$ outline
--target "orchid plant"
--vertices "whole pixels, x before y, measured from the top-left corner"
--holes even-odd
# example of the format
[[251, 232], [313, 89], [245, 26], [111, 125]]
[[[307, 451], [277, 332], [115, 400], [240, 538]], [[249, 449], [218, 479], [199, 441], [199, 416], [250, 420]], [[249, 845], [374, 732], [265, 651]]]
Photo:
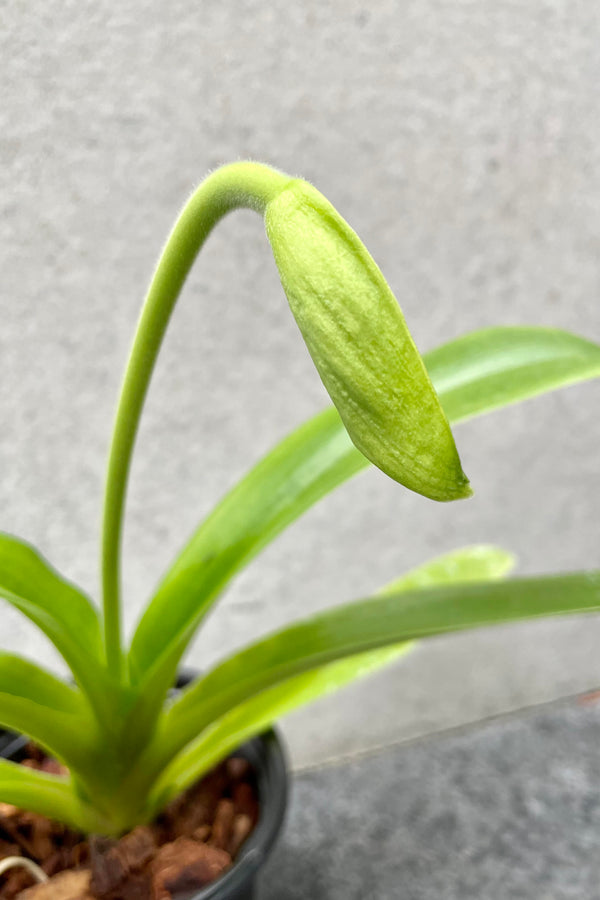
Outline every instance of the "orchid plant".
[[[177, 221], [159, 261], [142, 311], [123, 384], [109, 457], [102, 534], [102, 604], [98, 606], [54, 570], [33, 547], [13, 536], [0, 534], [0, 595], [39, 627], [54, 644], [73, 674], [69, 683], [13, 653], [0, 652], [0, 725], [27, 735], [68, 767], [68, 777], [45, 774], [0, 759], [0, 800], [50, 816], [85, 832], [115, 835], [154, 818], [165, 805], [228, 753], [289, 711], [401, 656], [417, 638], [523, 618], [600, 609], [600, 572], [503, 580], [513, 561], [508, 553], [489, 545], [464, 548], [413, 570], [371, 597], [312, 616], [234, 653], [173, 697], [169, 693], [186, 648], [217, 598], [237, 571], [318, 499], [372, 463], [402, 485], [440, 502], [464, 498], [470, 493], [449, 425], [600, 373], [600, 346], [559, 330], [534, 327], [492, 327], [462, 337], [420, 357], [398, 304], [376, 264], [351, 228], [315, 187], [263, 165], [242, 161], [214, 171], [196, 190]], [[289, 304], [333, 405], [296, 429], [257, 464], [211, 512], [161, 579], [126, 647], [121, 628], [120, 547], [127, 481], [137, 429], [156, 358], [182, 285], [209, 232], [228, 211], [247, 206], [264, 216], [266, 231]]]

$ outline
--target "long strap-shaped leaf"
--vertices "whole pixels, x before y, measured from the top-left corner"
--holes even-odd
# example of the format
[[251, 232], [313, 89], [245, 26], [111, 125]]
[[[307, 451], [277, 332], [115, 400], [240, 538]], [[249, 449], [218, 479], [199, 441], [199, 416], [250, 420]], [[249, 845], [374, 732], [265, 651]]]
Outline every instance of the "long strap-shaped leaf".
[[460, 337], [425, 354], [426, 364], [449, 420], [454, 423], [578, 382], [600, 376], [600, 346], [583, 338], [558, 329], [526, 326], [489, 327]]
[[[413, 646], [413, 642], [405, 642], [341, 659], [285, 680], [241, 703], [228, 712], [177, 756], [161, 776], [154, 789], [151, 804], [153, 813], [192, 783], [220, 759], [244, 741], [262, 731], [293, 710], [379, 669], [401, 657]], [[464, 583], [481, 580], [494, 580], [505, 576], [513, 565], [513, 557], [499, 548], [482, 545], [460, 549], [430, 561], [407, 573], [383, 588], [380, 595], [430, 587], [435, 585]]]
[[183, 694], [163, 718], [159, 740], [163, 748], [181, 748], [203, 729], [237, 705], [280, 682], [309, 670], [355, 654], [405, 641], [482, 626], [558, 614], [600, 611], [600, 570], [566, 575], [514, 579], [503, 582], [460, 584], [379, 596], [332, 609], [278, 632], [229, 658]]
[[412, 641], [356, 655], [318, 668], [286, 680], [238, 705], [194, 741], [166, 768], [150, 794], [148, 814], [152, 819], [172, 800], [193, 784], [221, 760], [249, 739], [263, 732], [284, 716], [299, 708], [327, 695], [394, 662], [403, 656], [415, 645]]
[[86, 752], [85, 737], [94, 727], [89, 708], [80, 693], [33, 663], [9, 653], [0, 653], [0, 725], [6, 728], [25, 733], [68, 765], [77, 767], [77, 763]]
[[102, 641], [98, 613], [86, 596], [60, 576], [31, 545], [11, 535], [0, 533], [0, 596], [30, 619], [47, 635], [69, 666], [77, 682], [99, 713], [103, 714], [108, 695], [101, 687], [107, 679], [102, 664]]
[[41, 814], [70, 826], [78, 831], [90, 833], [104, 833], [105, 824], [92, 807], [88, 807], [77, 795], [69, 779], [40, 772], [0, 758], [0, 801]]
[[[130, 670], [135, 683], [154, 667], [152, 681], [162, 689], [169, 684], [182, 652], [214, 599], [237, 570], [322, 496], [370, 464], [352, 444], [335, 409], [331, 407], [301, 426], [265, 457], [217, 506], [192, 538], [164, 578], [138, 626], [130, 652]], [[600, 375], [600, 346], [559, 330], [531, 327], [501, 327], [481, 330], [455, 340], [424, 356], [427, 367], [449, 420], [454, 423], [562, 386]], [[165, 669], [161, 679], [158, 667]]]
[[340, 483], [370, 464], [352, 444], [335, 409], [331, 407], [289, 435], [242, 480], [215, 509], [197, 533], [163, 582], [143, 617], [134, 636], [130, 657], [132, 680], [137, 681], [159, 658], [164, 648], [173, 655], [176, 666], [179, 647], [183, 648], [210, 605], [236, 571], [305, 510]]

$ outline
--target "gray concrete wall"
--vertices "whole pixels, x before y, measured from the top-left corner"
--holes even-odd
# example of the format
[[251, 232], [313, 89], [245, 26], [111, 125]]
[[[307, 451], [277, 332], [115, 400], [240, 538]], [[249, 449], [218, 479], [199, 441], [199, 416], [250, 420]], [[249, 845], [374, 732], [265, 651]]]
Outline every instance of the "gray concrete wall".
[[[0, 372], [0, 527], [36, 542], [58, 568], [98, 596], [97, 544], [105, 457], [118, 386], [142, 298], [158, 251], [182, 202], [210, 167], [242, 157], [264, 160], [313, 181], [360, 233], [394, 288], [421, 350], [478, 327], [500, 323], [537, 323], [572, 329], [600, 342], [600, 7], [593, 3], [417, 0], [413, 2], [188, 2], [149, 0], [6, 4], [0, 16]], [[427, 557], [473, 541], [497, 542], [519, 553], [522, 573], [598, 565], [599, 384], [587, 384], [478, 420], [456, 430], [459, 448], [476, 493], [471, 501], [443, 507], [408, 493], [372, 470], [341, 489], [295, 525], [237, 580], [188, 657], [202, 667], [228, 649], [311, 610], [367, 593]], [[177, 547], [222, 493], [286, 431], [323, 406], [327, 400], [287, 308], [258, 217], [242, 212], [222, 223], [190, 279], [169, 333], [146, 412], [134, 469], [128, 514], [125, 579], [128, 626]], [[288, 720], [295, 761], [303, 763], [413, 736], [600, 684], [599, 621], [573, 619], [433, 641], [393, 670]], [[37, 633], [3, 608], [1, 644], [61, 667]]]

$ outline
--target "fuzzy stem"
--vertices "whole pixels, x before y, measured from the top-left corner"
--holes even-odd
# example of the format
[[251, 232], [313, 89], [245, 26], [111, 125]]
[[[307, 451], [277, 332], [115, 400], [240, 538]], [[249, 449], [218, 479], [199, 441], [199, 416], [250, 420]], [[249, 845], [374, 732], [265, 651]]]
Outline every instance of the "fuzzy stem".
[[123, 679], [123, 656], [121, 642], [120, 601], [120, 554], [125, 497], [133, 449], [143, 407], [155, 362], [172, 312], [188, 273], [198, 253], [212, 229], [224, 215], [236, 208], [251, 208], [263, 214], [268, 202], [290, 182], [289, 177], [267, 166], [249, 162], [241, 162], [222, 167], [207, 177], [191, 197], [177, 220], [157, 265], [141, 314], [123, 381], [109, 454], [108, 469], [105, 493], [102, 538], [102, 581], [105, 643], [107, 665], [117, 678]]

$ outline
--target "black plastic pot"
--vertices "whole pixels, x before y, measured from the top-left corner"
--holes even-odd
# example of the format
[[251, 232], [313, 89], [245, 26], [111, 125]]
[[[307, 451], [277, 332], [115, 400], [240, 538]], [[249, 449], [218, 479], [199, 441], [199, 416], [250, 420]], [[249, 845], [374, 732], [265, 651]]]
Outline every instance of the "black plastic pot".
[[[254, 900], [257, 876], [275, 843], [283, 824], [287, 801], [288, 780], [284, 749], [281, 740], [276, 731], [271, 730], [243, 745], [235, 754], [245, 756], [255, 770], [259, 799], [259, 819], [256, 826], [241, 848], [233, 866], [214, 882], [199, 892], [186, 895], [185, 900]], [[21, 759], [28, 739], [0, 730], [0, 756], [16, 760]]]

